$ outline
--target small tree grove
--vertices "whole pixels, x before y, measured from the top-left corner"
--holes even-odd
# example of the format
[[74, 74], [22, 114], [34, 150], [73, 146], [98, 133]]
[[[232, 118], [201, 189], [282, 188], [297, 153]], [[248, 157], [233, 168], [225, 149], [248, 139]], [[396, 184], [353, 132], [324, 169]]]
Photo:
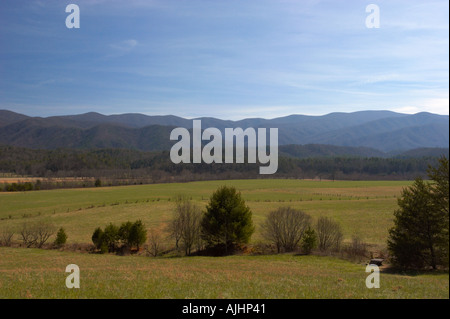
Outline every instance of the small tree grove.
[[96, 249], [103, 253], [108, 252], [116, 252], [121, 247], [125, 247], [129, 249], [135, 248], [139, 251], [141, 245], [145, 243], [147, 239], [147, 231], [141, 220], [138, 220], [133, 223], [129, 221], [121, 224], [120, 227], [111, 223], [103, 230], [99, 227], [96, 228], [91, 238]]

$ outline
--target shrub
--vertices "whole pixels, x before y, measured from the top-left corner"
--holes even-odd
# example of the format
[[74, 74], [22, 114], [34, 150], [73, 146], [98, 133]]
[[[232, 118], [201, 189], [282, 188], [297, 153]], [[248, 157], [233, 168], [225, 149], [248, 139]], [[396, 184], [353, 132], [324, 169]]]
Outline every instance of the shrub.
[[27, 248], [33, 247], [42, 248], [46, 242], [55, 232], [55, 228], [52, 223], [41, 221], [36, 223], [24, 223], [21, 228], [20, 233], [22, 240], [24, 244]]
[[62, 246], [66, 244], [67, 238], [67, 234], [65, 232], [64, 228], [61, 227], [58, 232], [56, 236], [56, 238], [54, 244], [57, 246]]
[[105, 227], [103, 236], [104, 244], [108, 247], [108, 251], [111, 252], [115, 252], [118, 246], [119, 238], [119, 228], [115, 225], [111, 223], [109, 225]]
[[0, 229], [0, 245], [8, 247], [12, 245], [12, 239], [15, 233], [14, 229], [10, 227], [6, 226], [4, 226], [4, 227]]
[[104, 234], [103, 230], [99, 227], [97, 227], [94, 232], [91, 238], [93, 243], [94, 243], [95, 247], [103, 252], [102, 247], [107, 247], [105, 244], [104, 238]]
[[303, 253], [306, 254], [310, 254], [313, 249], [317, 246], [317, 237], [316, 233], [313, 228], [309, 227], [305, 230], [305, 232], [301, 241], [301, 248]]
[[331, 249], [335, 250], [339, 250], [342, 241], [343, 235], [340, 224], [327, 217], [319, 217], [317, 224], [318, 246], [321, 251], [325, 251]]
[[111, 223], [102, 230], [100, 227], [96, 228], [92, 236], [92, 240], [96, 248], [100, 250], [103, 253], [108, 252], [116, 252], [121, 244], [123, 248], [127, 246], [130, 250], [134, 245], [138, 251], [140, 247], [147, 239], [147, 232], [143, 223], [139, 219], [133, 223], [129, 221], [124, 223], [119, 227]]
[[28, 248], [32, 247], [37, 241], [37, 235], [36, 233], [29, 224], [30, 223], [25, 223], [21, 225], [23, 226], [22, 227], [19, 232], [20, 235], [24, 245]]
[[281, 207], [274, 211], [271, 211], [262, 225], [263, 232], [263, 236], [275, 244], [277, 248], [279, 254], [283, 248], [285, 252], [294, 251], [297, 247], [305, 231], [310, 225], [311, 221], [311, 217], [302, 211], [288, 207]]

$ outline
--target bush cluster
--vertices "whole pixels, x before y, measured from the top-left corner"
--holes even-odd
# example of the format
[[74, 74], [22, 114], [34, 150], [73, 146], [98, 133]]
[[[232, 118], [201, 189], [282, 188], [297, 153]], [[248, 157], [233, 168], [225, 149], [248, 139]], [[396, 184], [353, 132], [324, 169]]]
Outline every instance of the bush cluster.
[[141, 220], [138, 220], [133, 223], [129, 221], [125, 222], [118, 226], [111, 223], [104, 228], [104, 230], [99, 227], [96, 228], [91, 238], [97, 250], [98, 250], [102, 253], [111, 252], [118, 252], [119, 249], [123, 248], [127, 248], [131, 251], [134, 247], [138, 252], [141, 245], [147, 241], [147, 231]]
[[31, 191], [40, 188], [36, 188], [36, 187], [37, 186], [30, 182], [27, 182], [23, 183], [17, 183], [7, 184], [4, 186], [4, 190], [8, 192], [23, 191]]

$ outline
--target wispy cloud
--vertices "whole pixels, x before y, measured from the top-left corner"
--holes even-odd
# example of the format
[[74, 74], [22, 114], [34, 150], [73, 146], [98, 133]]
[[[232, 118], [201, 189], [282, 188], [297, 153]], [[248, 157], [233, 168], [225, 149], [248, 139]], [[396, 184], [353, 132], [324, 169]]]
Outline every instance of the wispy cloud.
[[110, 44], [110, 48], [120, 53], [126, 53], [131, 51], [138, 45], [138, 41], [134, 39], [129, 39], [116, 43]]
[[428, 111], [448, 115], [449, 62], [448, 0], [399, 0], [395, 1], [379, 0], [381, 24], [379, 29], [366, 29], [365, 24], [367, 3], [355, 0], [337, 2], [333, 0], [271, 0], [249, 1], [232, 0], [222, 1], [192, 0], [77, 0], [81, 14], [81, 29], [75, 30], [65, 28], [65, 4], [58, 0], [36, 0], [25, 6], [24, 1], [4, 0], [0, 2], [0, 93], [0, 108], [9, 105], [34, 105], [48, 111], [45, 105], [58, 105], [64, 113], [76, 113], [76, 105], [107, 113], [135, 112], [173, 114], [187, 116], [221, 116], [234, 119], [251, 116], [275, 117], [291, 113], [320, 114], [336, 111], [348, 112], [364, 109], [387, 109], [408, 112]]

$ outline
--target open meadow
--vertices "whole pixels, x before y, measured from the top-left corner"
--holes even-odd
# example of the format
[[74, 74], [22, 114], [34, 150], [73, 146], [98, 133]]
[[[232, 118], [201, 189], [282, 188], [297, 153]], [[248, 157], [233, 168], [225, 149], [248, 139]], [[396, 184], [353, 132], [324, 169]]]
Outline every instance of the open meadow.
[[[242, 255], [223, 257], [160, 257], [103, 255], [66, 251], [0, 247], [0, 298], [449, 298], [449, 273], [432, 273], [415, 275], [381, 272], [381, 289], [367, 289], [365, 283], [365, 264], [347, 261], [336, 257], [304, 256], [289, 254], [256, 256]], [[355, 234], [369, 244], [372, 250], [385, 250], [388, 230], [393, 225], [393, 213], [397, 206], [397, 200], [403, 188], [412, 183], [407, 181], [324, 181], [258, 179], [146, 185], [41, 191], [0, 193], [0, 227], [20, 227], [24, 222], [44, 220], [66, 229], [69, 244], [90, 244], [95, 227], [103, 227], [112, 222], [116, 224], [141, 219], [147, 228], [160, 228], [163, 232], [175, 208], [173, 197], [180, 194], [187, 196], [204, 208], [214, 190], [223, 185], [236, 187], [252, 211], [256, 231], [249, 245], [263, 242], [260, 225], [269, 212], [281, 206], [290, 206], [303, 210], [315, 219], [321, 216], [331, 217], [341, 224], [346, 242]], [[69, 264], [77, 264], [80, 268], [82, 289], [66, 289], [65, 284], [65, 267]], [[17, 234], [13, 241], [20, 243]]]

